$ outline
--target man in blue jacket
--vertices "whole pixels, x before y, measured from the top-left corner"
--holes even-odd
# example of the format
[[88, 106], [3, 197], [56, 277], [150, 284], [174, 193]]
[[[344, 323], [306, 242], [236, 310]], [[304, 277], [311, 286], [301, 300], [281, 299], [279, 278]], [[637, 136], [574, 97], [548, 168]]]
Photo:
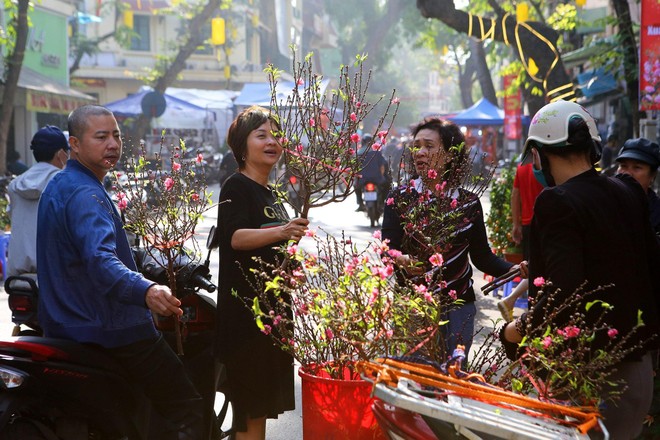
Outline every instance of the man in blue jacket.
[[47, 337], [67, 339], [99, 347], [125, 367], [126, 373], [136, 385], [142, 388], [154, 407], [171, 424], [166, 428], [172, 438], [196, 440], [201, 439], [202, 421], [201, 398], [184, 372], [183, 365], [155, 328], [151, 312], [166, 316], [182, 313], [179, 301], [168, 288], [145, 279], [137, 270], [119, 213], [101, 183], [107, 172], [115, 166], [122, 154], [122, 142], [117, 121], [107, 108], [87, 104], [73, 111], [68, 119], [72, 157], [65, 169], [53, 178], [42, 195], [38, 209], [37, 248], [38, 279], [40, 288], [39, 320]]

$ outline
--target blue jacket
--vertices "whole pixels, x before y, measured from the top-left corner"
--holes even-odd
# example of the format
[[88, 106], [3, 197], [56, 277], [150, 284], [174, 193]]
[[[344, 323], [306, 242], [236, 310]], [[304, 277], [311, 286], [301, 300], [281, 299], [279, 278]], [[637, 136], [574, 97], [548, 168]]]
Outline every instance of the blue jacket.
[[50, 181], [41, 198], [38, 211], [37, 248], [38, 279], [40, 292], [39, 305], [39, 321], [47, 336], [97, 344], [108, 348], [121, 346], [158, 336], [151, 315], [145, 303], [145, 293], [153, 283], [138, 273], [119, 213], [97, 177], [76, 160], [69, 160], [66, 167]]

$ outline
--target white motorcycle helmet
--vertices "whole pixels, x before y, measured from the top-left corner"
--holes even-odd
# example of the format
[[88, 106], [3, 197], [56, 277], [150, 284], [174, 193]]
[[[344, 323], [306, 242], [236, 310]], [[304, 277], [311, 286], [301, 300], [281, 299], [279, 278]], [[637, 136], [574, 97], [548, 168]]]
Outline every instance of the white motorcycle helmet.
[[534, 116], [531, 122], [529, 131], [524, 150], [526, 157], [532, 146], [537, 145], [538, 148], [547, 147], [563, 147], [568, 145], [567, 141], [569, 136], [569, 122], [575, 115], [586, 122], [592, 139], [597, 146], [602, 142], [594, 119], [585, 108], [575, 102], [559, 100], [546, 105], [539, 110]]

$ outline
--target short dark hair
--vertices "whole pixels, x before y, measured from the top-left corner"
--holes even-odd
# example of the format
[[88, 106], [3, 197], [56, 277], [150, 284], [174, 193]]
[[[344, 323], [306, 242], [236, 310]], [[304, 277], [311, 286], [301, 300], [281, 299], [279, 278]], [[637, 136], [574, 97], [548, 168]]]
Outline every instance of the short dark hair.
[[87, 127], [88, 119], [91, 116], [115, 116], [110, 110], [102, 106], [89, 104], [91, 105], [84, 105], [73, 110], [68, 117], [68, 127], [69, 135], [78, 138], [83, 134]]
[[239, 170], [245, 169], [245, 155], [247, 151], [247, 140], [250, 133], [268, 121], [273, 123], [279, 131], [281, 128], [275, 116], [266, 109], [259, 106], [252, 106], [239, 113], [230, 126], [227, 135], [227, 142], [232, 151], [237, 162]]

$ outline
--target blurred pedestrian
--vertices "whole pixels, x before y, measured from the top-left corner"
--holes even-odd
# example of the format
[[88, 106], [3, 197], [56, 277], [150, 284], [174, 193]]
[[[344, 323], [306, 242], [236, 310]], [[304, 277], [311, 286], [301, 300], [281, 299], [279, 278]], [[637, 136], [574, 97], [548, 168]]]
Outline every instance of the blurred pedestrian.
[[656, 235], [660, 241], [660, 199], [656, 193], [652, 188], [658, 173], [658, 168], [660, 165], [660, 146], [656, 143], [644, 138], [628, 139], [624, 144], [619, 154], [615, 159], [618, 164], [618, 168], [617, 172], [631, 175], [642, 187], [648, 197], [651, 224], [654, 229]]
[[8, 248], [7, 275], [12, 276], [26, 273], [37, 274], [37, 252], [36, 248], [37, 218], [39, 199], [46, 186], [54, 175], [64, 168], [68, 159], [70, 150], [67, 138], [58, 127], [48, 125], [38, 130], [33, 136], [30, 147], [36, 162], [32, 167], [12, 180], [8, 187], [8, 191], [10, 198], [10, 210], [12, 229], [11, 238]]

